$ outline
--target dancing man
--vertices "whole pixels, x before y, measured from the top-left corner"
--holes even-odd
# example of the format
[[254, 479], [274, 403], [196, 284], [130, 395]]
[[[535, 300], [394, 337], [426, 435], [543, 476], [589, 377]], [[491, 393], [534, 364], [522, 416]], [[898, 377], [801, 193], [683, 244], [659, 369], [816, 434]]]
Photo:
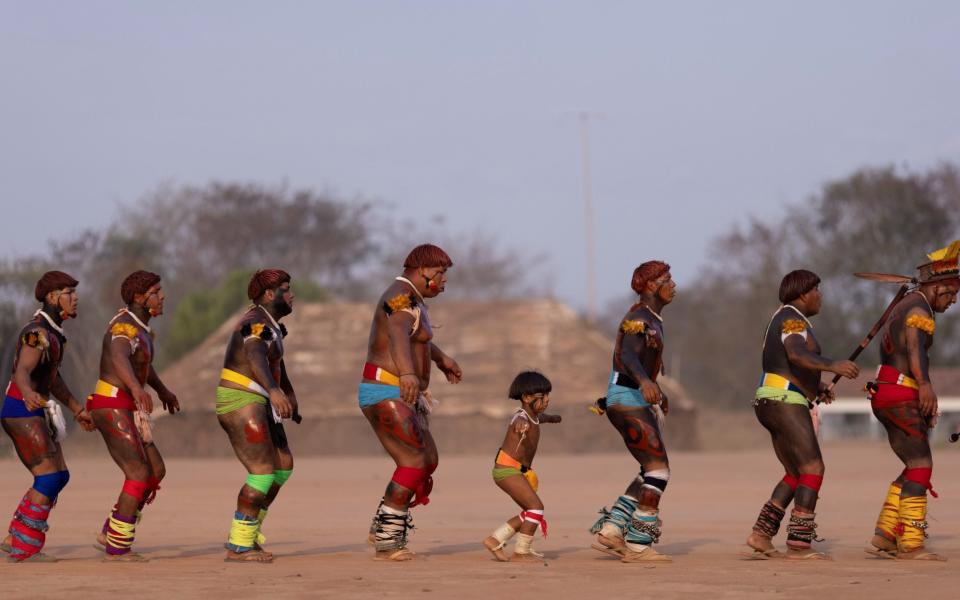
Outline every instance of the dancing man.
[[867, 552], [878, 557], [919, 560], [946, 560], [941, 556], [926, 550], [927, 524], [927, 490], [937, 497], [931, 485], [933, 463], [928, 433], [935, 423], [938, 412], [938, 400], [929, 376], [929, 350], [933, 343], [935, 328], [935, 314], [944, 312], [957, 301], [960, 279], [958, 265], [959, 239], [948, 247], [928, 255], [931, 261], [919, 267], [919, 286], [904, 297], [894, 308], [882, 334], [880, 349], [881, 364], [875, 381], [868, 384], [873, 412], [886, 430], [890, 447], [906, 467], [890, 485], [875, 528], [875, 533]]
[[149, 559], [131, 551], [142, 508], [153, 500], [165, 473], [164, 463], [152, 437], [150, 414], [153, 409], [153, 399], [144, 387], [148, 385], [156, 391], [162, 406], [172, 414], [180, 410], [177, 398], [162, 382], [152, 364], [155, 354], [153, 333], [149, 325], [150, 319], [163, 314], [164, 296], [159, 275], [145, 271], [136, 271], [128, 276], [121, 285], [121, 296], [125, 305], [111, 321], [103, 338], [99, 377], [94, 394], [88, 397], [87, 407], [106, 444], [108, 451], [125, 476], [122, 490], [98, 537], [98, 542], [106, 548], [104, 560], [141, 562]]
[[438, 451], [429, 429], [429, 416], [433, 401], [428, 391], [432, 360], [451, 383], [459, 383], [462, 373], [458, 364], [431, 341], [433, 336], [424, 299], [438, 296], [445, 288], [447, 270], [453, 265], [450, 257], [436, 245], [424, 244], [413, 249], [405, 260], [403, 275], [397, 277], [381, 296], [373, 317], [366, 360], [359, 390], [359, 404], [382, 445], [397, 465], [375, 515], [371, 529], [376, 559], [402, 561], [413, 559], [415, 554], [407, 549], [407, 532], [412, 526], [410, 507], [427, 503], [432, 486], [432, 475], [438, 464]]
[[240, 319], [229, 340], [216, 398], [216, 410], [220, 425], [227, 434], [237, 456], [248, 472], [247, 480], [240, 490], [227, 545], [226, 561], [272, 562], [273, 555], [261, 548], [265, 538], [260, 531], [268, 510], [280, 489], [292, 474], [293, 459], [281, 420], [292, 417], [297, 420], [297, 399], [283, 362], [283, 338], [287, 335], [286, 327], [278, 322], [292, 312], [294, 295], [290, 286], [291, 275], [280, 269], [257, 270], [248, 286], [248, 296], [253, 304]]
[[663, 319], [660, 314], [676, 295], [676, 285], [672, 279], [669, 265], [660, 261], [648, 261], [636, 268], [630, 285], [639, 298], [630, 308], [620, 324], [613, 355], [613, 369], [606, 398], [599, 400], [596, 412], [607, 415], [610, 422], [622, 437], [627, 449], [640, 465], [640, 472], [610, 509], [602, 508], [600, 518], [590, 530], [598, 536], [593, 548], [618, 557], [624, 562], [669, 561], [669, 557], [654, 550], [650, 545], [660, 540], [659, 502], [669, 480], [669, 464], [661, 429], [664, 414], [669, 411], [666, 397], [655, 380], [661, 372], [664, 347]]
[[21, 330], [17, 340], [11, 380], [8, 385], [0, 417], [4, 431], [9, 435], [21, 461], [34, 477], [33, 483], [21, 500], [10, 524], [9, 533], [0, 545], [0, 550], [9, 553], [10, 562], [55, 562], [56, 558], [42, 553], [48, 528], [47, 519], [69, 477], [61, 445], [66, 433], [66, 425], [60, 406], [48, 398], [51, 394], [70, 409], [78, 423], [87, 431], [94, 430], [89, 414], [71, 392], [59, 372], [65, 349], [64, 321], [76, 317], [78, 303], [77, 280], [61, 271], [49, 271], [41, 277], [35, 287], [35, 297], [42, 305]]
[[816, 538], [815, 510], [824, 472], [824, 465], [811, 414], [812, 403], [816, 400], [831, 402], [833, 397], [826, 384], [821, 381], [821, 372], [827, 371], [854, 379], [860, 374], [856, 364], [848, 360], [833, 360], [823, 356], [809, 319], [819, 313], [822, 302], [818, 275], [806, 270], [795, 270], [783, 277], [779, 290], [780, 308], [775, 312], [768, 325], [763, 344], [762, 361], [763, 372], [754, 400], [755, 413], [759, 421], [770, 433], [775, 453], [786, 472], [761, 510], [747, 543], [752, 550], [751, 558], [765, 559], [785, 556], [773, 546], [772, 539], [778, 532], [787, 507], [792, 500], [794, 504], [787, 529], [787, 558], [804, 559], [827, 559], [828, 555], [813, 550], [811, 544]]

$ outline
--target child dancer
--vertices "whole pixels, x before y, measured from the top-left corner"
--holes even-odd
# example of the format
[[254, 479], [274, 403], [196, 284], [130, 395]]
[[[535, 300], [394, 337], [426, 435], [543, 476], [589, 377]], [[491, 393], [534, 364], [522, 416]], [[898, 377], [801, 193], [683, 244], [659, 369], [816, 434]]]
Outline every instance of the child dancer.
[[[541, 423], [560, 423], [561, 416], [543, 414], [549, 404], [549, 394], [552, 388], [551, 382], [539, 372], [527, 371], [517, 375], [510, 387], [509, 397], [522, 403], [511, 419], [503, 442], [497, 454], [492, 474], [496, 484], [512, 498], [522, 509], [519, 516], [514, 516], [495, 530], [483, 543], [498, 561], [529, 562], [542, 562], [543, 555], [534, 551], [532, 547], [533, 536], [539, 526], [547, 535], [547, 523], [544, 517], [544, 507], [537, 494], [538, 484], [537, 477], [531, 466], [539, 441]], [[517, 538], [513, 554], [508, 560], [502, 549], [515, 534]]]

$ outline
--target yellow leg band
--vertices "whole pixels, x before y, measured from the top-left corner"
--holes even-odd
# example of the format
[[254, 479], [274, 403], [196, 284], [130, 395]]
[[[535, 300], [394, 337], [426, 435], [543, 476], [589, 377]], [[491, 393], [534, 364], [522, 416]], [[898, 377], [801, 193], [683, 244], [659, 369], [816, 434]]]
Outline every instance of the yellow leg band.
[[109, 519], [109, 528], [107, 532], [107, 536], [108, 544], [116, 548], [130, 548], [134, 541], [136, 525], [119, 520], [112, 516]]
[[263, 507], [259, 512], [258, 517], [258, 521], [256, 541], [261, 546], [265, 543], [267, 538], [261, 531], [262, 525], [269, 510]]
[[900, 483], [894, 482], [889, 487], [887, 496], [885, 500], [877, 520], [875, 533], [895, 543], [897, 536], [896, 532], [899, 519], [899, 514], [901, 487]]
[[244, 548], [253, 548], [260, 523], [259, 519], [245, 520], [248, 518], [237, 518], [237, 516], [244, 516], [237, 514], [232, 522], [229, 538], [229, 543], [235, 547]]
[[926, 536], [927, 521], [926, 523], [927, 501], [927, 496], [901, 498], [899, 508], [899, 524], [898, 549], [903, 552], [915, 550], [923, 547]]

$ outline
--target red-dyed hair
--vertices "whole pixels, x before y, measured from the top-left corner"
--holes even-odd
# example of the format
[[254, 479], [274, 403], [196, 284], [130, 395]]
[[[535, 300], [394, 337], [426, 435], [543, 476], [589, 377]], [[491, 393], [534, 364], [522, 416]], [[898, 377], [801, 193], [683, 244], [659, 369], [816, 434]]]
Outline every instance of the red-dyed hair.
[[635, 269], [632, 277], [631, 286], [635, 293], [642, 294], [647, 283], [656, 279], [662, 276], [669, 271], [670, 267], [667, 263], [655, 260], [646, 262], [640, 265]]
[[129, 304], [133, 303], [135, 295], [145, 293], [153, 286], [161, 281], [161, 277], [157, 274], [147, 271], [139, 270], [130, 274], [123, 282], [121, 286], [121, 297], [124, 303]]
[[77, 286], [79, 282], [67, 273], [60, 271], [48, 271], [41, 276], [35, 287], [35, 298], [42, 303], [48, 293], [69, 287], [73, 287]]
[[280, 269], [263, 269], [255, 272], [249, 283], [247, 293], [249, 299], [254, 301], [261, 297], [267, 290], [275, 289], [284, 283], [289, 283], [292, 277], [286, 272]]
[[436, 245], [430, 244], [423, 244], [416, 247], [409, 253], [404, 262], [403, 269], [411, 269], [425, 267], [441, 267], [448, 268], [453, 266], [453, 262], [446, 252]]

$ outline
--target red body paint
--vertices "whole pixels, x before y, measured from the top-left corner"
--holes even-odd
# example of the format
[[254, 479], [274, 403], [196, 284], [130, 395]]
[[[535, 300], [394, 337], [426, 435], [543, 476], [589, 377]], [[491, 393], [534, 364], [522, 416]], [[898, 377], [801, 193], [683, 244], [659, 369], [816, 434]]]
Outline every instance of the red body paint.
[[266, 442], [267, 436], [267, 430], [254, 421], [248, 421], [244, 427], [244, 433], [248, 442], [254, 444], [258, 444]]

